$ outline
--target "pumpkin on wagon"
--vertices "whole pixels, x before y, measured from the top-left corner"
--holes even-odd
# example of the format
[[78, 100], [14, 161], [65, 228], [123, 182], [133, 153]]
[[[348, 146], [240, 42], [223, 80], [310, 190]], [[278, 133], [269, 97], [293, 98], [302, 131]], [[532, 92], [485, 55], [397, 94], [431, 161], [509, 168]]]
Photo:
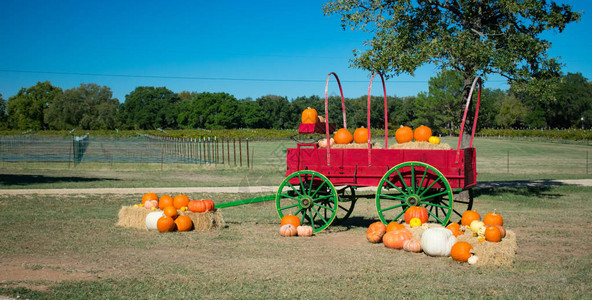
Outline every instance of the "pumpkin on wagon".
[[[439, 223], [444, 226], [456, 219], [460, 220], [464, 211], [472, 209], [473, 200], [471, 188], [476, 185], [476, 153], [473, 142], [477, 122], [482, 82], [480, 77], [475, 77], [466, 102], [460, 132], [457, 149], [402, 149], [389, 147], [387, 97], [384, 76], [378, 72], [372, 75], [369, 85], [367, 107], [367, 126], [357, 132], [348, 130], [343, 92], [337, 75], [332, 72], [327, 75], [325, 90], [325, 117], [316, 117], [314, 112], [306, 110], [302, 121], [312, 122], [314, 115], [315, 123], [302, 123], [298, 133], [325, 133], [326, 139], [317, 143], [297, 143], [296, 148], [288, 148], [286, 152], [286, 176], [274, 195], [217, 204], [216, 208], [227, 207], [256, 202], [275, 200], [277, 212], [280, 218], [286, 215], [296, 215], [302, 224], [309, 225], [317, 233], [336, 223], [345, 221], [351, 214], [359, 197], [374, 199], [378, 216], [383, 224], [388, 224], [398, 219], [418, 218], [423, 223], [428, 221]], [[381, 78], [384, 97], [384, 148], [379, 147], [372, 137], [370, 122], [370, 110], [372, 83], [377, 74]], [[328, 107], [328, 85], [332, 76], [336, 79], [341, 94], [343, 121], [343, 127], [335, 132], [335, 124], [330, 122]], [[418, 142], [439, 144], [439, 139], [430, 139], [431, 130], [423, 125], [417, 128]], [[355, 193], [362, 187], [375, 188], [376, 193], [372, 195]], [[354, 139], [357, 146], [353, 148], [338, 147], [343, 139], [351, 143]], [[478, 94], [476, 103], [471, 102], [474, 90], [478, 87]], [[414, 134], [405, 128], [404, 135]], [[336, 132], [334, 139], [329, 135]], [[405, 135], [404, 140], [409, 141], [409, 137]]]

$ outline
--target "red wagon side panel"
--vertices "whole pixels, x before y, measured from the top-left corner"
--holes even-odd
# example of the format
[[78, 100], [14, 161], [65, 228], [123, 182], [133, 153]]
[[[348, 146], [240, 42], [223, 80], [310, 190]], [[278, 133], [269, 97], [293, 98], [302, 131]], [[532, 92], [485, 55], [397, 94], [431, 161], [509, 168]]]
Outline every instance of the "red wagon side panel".
[[287, 149], [287, 169], [286, 176], [300, 170], [314, 170], [328, 177], [334, 185], [377, 186], [384, 174], [391, 168], [403, 162], [416, 161], [431, 165], [440, 171], [448, 180], [451, 187], [462, 189], [472, 186], [476, 184], [476, 162], [475, 149], [471, 148], [460, 150], [418, 150], [384, 149], [372, 149], [370, 155], [368, 149], [330, 149], [330, 165], [327, 161], [327, 149], [320, 149], [314, 144], [299, 144], [297, 148]]

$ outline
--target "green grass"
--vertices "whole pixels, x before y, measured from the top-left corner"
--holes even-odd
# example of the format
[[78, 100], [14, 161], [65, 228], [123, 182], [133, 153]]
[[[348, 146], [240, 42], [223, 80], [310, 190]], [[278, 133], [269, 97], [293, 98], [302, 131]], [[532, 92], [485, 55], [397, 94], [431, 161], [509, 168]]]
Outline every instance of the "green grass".
[[[38, 299], [138, 298], [143, 299], [169, 298], [173, 299], [280, 298], [497, 298], [551, 298], [574, 299], [590, 297], [592, 283], [592, 245], [587, 238], [592, 210], [588, 204], [592, 188], [568, 186], [529, 188], [477, 189], [475, 207], [480, 213], [496, 209], [505, 217], [505, 226], [517, 233], [519, 248], [514, 265], [507, 267], [473, 267], [446, 259], [388, 249], [381, 245], [370, 244], [365, 239], [366, 226], [378, 218], [371, 201], [360, 200], [351, 219], [342, 226], [334, 226], [311, 238], [281, 238], [278, 233], [278, 221], [273, 201], [224, 209], [223, 213], [227, 226], [217, 231], [163, 234], [114, 226], [119, 208], [139, 201], [139, 195], [47, 196], [0, 196], [0, 250], [3, 268], [21, 264], [31, 277], [42, 272], [65, 275], [65, 281], [37, 280], [6, 281], [0, 287], [0, 294], [16, 297]], [[237, 200], [238, 194], [191, 194], [191, 198], [211, 198], [218, 202]]]

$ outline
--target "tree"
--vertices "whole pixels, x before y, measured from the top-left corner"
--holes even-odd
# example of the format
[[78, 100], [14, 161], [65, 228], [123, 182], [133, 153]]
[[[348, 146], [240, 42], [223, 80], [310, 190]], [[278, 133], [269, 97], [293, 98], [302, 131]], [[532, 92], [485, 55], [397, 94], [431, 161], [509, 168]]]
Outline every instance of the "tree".
[[66, 90], [55, 98], [47, 110], [44, 117], [45, 122], [53, 129], [64, 130], [78, 127], [85, 130], [102, 129], [114, 129], [118, 104], [118, 100], [112, 98], [112, 93], [109, 87], [83, 83], [79, 87]]
[[240, 126], [239, 106], [235, 97], [226, 93], [200, 93], [195, 95], [193, 99], [182, 102], [177, 121], [180, 126], [184, 128], [236, 128]]
[[289, 128], [296, 128], [300, 122], [300, 112], [295, 111], [291, 104], [286, 97], [284, 97], [273, 95], [268, 95], [256, 99], [256, 101], [259, 105], [263, 113], [267, 117], [264, 128], [282, 129]]
[[499, 104], [499, 111], [495, 118], [496, 125], [506, 128], [520, 126], [523, 122], [527, 113], [527, 108], [523, 104], [518, 98], [511, 94], [508, 96], [503, 98]]
[[120, 105], [118, 113], [118, 118], [124, 128], [131, 129], [145, 129], [168, 128], [177, 128], [177, 104], [180, 100], [177, 94], [164, 87], [138, 87], [126, 97], [126, 101]]
[[548, 122], [551, 127], [563, 128], [576, 127], [581, 127], [581, 117], [585, 120], [592, 121], [592, 92], [592, 86], [584, 76], [580, 73], [569, 73], [561, 77], [560, 84], [555, 91], [556, 102], [551, 102], [547, 114]]
[[62, 89], [58, 87], [52, 86], [50, 82], [46, 81], [47, 82], [39, 82], [35, 85], [28, 88], [21, 88], [17, 94], [9, 98], [7, 106], [7, 110], [9, 125], [11, 128], [23, 130], [31, 129], [35, 129], [39, 130], [48, 128], [47, 123], [44, 122], [44, 114], [55, 98], [62, 93]]
[[6, 100], [4, 100], [1, 93], [0, 94], [0, 129], [7, 129], [8, 127], [8, 118], [6, 110], [7, 110], [7, 104]]
[[572, 11], [571, 6], [550, 1], [539, 1], [491, 0], [487, 1], [469, 0], [359, 0], [335, 0], [323, 5], [325, 15], [340, 14], [343, 28], [360, 29], [373, 35], [372, 39], [363, 44], [368, 48], [364, 51], [356, 51], [354, 55], [353, 66], [374, 72], [378, 70], [388, 77], [404, 73], [413, 74], [418, 67], [427, 63], [432, 63], [443, 69], [449, 69], [461, 72], [463, 80], [463, 99], [467, 99], [473, 78], [478, 74], [499, 73], [510, 81], [520, 82], [525, 89], [544, 91], [538, 83], [546, 82], [542, 79], [557, 76], [560, 70], [560, 66], [556, 59], [549, 57], [547, 52], [551, 44], [542, 38], [541, 34], [548, 30], [563, 31], [566, 25], [580, 19], [581, 13]]

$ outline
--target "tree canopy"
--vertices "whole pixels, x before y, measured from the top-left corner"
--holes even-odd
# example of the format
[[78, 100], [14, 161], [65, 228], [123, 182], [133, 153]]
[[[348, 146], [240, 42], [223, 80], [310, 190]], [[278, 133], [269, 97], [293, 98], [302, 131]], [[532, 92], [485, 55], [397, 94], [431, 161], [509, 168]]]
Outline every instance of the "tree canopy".
[[322, 6], [326, 15], [336, 14], [341, 15], [342, 28], [360, 29], [373, 34], [372, 39], [364, 43], [365, 50], [354, 52], [353, 66], [372, 71], [379, 71], [388, 76], [406, 73], [413, 75], [417, 68], [430, 62], [444, 69], [458, 70], [464, 79], [464, 96], [467, 96], [472, 80], [476, 75], [498, 73], [512, 81], [527, 82], [531, 79], [546, 78], [559, 75], [560, 65], [556, 59], [549, 56], [547, 52], [551, 45], [549, 41], [542, 38], [541, 34], [548, 30], [556, 30], [561, 33], [567, 24], [579, 20], [582, 13], [572, 11], [571, 6], [550, 1], [528, 0], [521, 1], [511, 0], [368, 0], [334, 0]]

